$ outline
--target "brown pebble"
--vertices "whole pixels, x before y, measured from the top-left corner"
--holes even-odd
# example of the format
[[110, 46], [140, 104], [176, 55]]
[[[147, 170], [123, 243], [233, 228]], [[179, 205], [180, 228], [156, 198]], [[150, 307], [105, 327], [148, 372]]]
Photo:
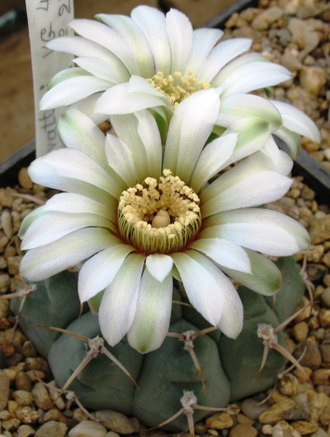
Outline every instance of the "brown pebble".
[[232, 416], [227, 413], [219, 413], [207, 418], [206, 422], [206, 426], [207, 428], [216, 429], [224, 429], [232, 427], [234, 423]]
[[28, 370], [41, 370], [42, 365], [42, 361], [38, 356], [37, 358], [33, 357], [28, 357], [25, 362], [26, 364], [25, 369]]
[[318, 369], [322, 363], [322, 359], [320, 351], [318, 346], [308, 341], [300, 342], [297, 346], [293, 354], [296, 359], [300, 358], [304, 352], [306, 349], [306, 351], [303, 357], [300, 361], [300, 364], [303, 366], [308, 367], [314, 370]]
[[66, 434], [68, 427], [64, 424], [59, 422], [53, 421], [49, 421], [51, 422], [47, 422], [40, 427], [37, 431], [35, 435], [35, 437], [64, 437]]
[[295, 406], [295, 402], [293, 400], [289, 399], [285, 399], [275, 404], [270, 408], [259, 415], [259, 422], [263, 423], [274, 424], [284, 418], [286, 412], [290, 410]]
[[5, 293], [9, 290], [10, 282], [10, 278], [8, 274], [1, 274], [0, 277], [0, 293]]
[[312, 380], [315, 385], [323, 384], [324, 385], [329, 385], [330, 383], [330, 369], [318, 369], [313, 373]]
[[23, 345], [22, 350], [23, 355], [26, 357], [34, 357], [37, 355], [37, 351], [31, 341], [27, 340]]
[[328, 267], [330, 267], [330, 251], [328, 252], [327, 252], [325, 256], [322, 258], [322, 262]]
[[73, 413], [72, 419], [73, 418], [76, 422], [81, 422], [88, 419], [88, 417], [85, 412], [80, 409], [81, 408], [76, 408]]
[[289, 425], [289, 423], [283, 420], [277, 423], [272, 429], [270, 433], [271, 437], [301, 437], [301, 434]]
[[306, 393], [308, 396], [308, 400], [311, 407], [310, 417], [309, 420], [313, 422], [318, 422], [320, 416], [324, 410], [329, 404], [330, 399], [329, 398], [325, 393], [318, 393], [312, 390], [308, 390]]
[[16, 389], [21, 390], [31, 391], [32, 387], [32, 383], [30, 377], [24, 372], [20, 372], [16, 375], [15, 380]]
[[0, 413], [0, 420], [9, 420], [11, 416], [11, 415], [8, 410], [2, 410]]
[[4, 371], [0, 370], [0, 411], [4, 410], [6, 407], [8, 402], [9, 394], [10, 381], [8, 377]]
[[2, 421], [2, 427], [7, 431], [9, 431], [16, 430], [21, 423], [21, 420], [17, 418], [12, 418], [6, 421]]
[[19, 406], [15, 411], [15, 416], [19, 419], [24, 423], [29, 424], [34, 423], [39, 419], [40, 415], [37, 411], [33, 409], [29, 406]]
[[128, 418], [124, 415], [120, 413], [110, 410], [100, 410], [95, 413], [96, 418], [107, 428], [117, 433], [127, 435], [133, 433], [134, 429], [131, 423]]
[[328, 405], [324, 410], [321, 415], [320, 418], [321, 423], [325, 426], [330, 424], [330, 405]]
[[14, 200], [12, 196], [8, 193], [6, 189], [0, 188], [0, 205], [3, 207], [7, 208], [11, 208]]
[[58, 409], [54, 408], [52, 408], [46, 412], [43, 418], [43, 419], [45, 422], [53, 420], [61, 422], [66, 423], [67, 419], [66, 418]]
[[129, 418], [129, 420], [134, 430], [134, 431], [132, 432], [137, 433], [139, 432], [140, 424], [139, 420], [137, 418], [133, 417], [131, 418]]
[[7, 406], [8, 411], [12, 414], [18, 407], [18, 405], [16, 401], [10, 400], [9, 399]]
[[[2, 338], [0, 338], [0, 346], [6, 357], [10, 357], [15, 351], [15, 347], [8, 341], [6, 341]], [[6, 368], [5, 370], [7, 370]]]
[[8, 258], [7, 256], [8, 267], [8, 271], [10, 275], [14, 276], [19, 274], [19, 266], [21, 261], [23, 257], [21, 256], [9, 256]]
[[31, 393], [33, 397], [34, 401], [38, 407], [43, 409], [45, 410], [49, 410], [53, 408], [53, 405], [48, 392], [46, 388], [42, 383], [38, 382], [39, 383], [36, 383], [31, 392]]
[[26, 372], [26, 373], [30, 379], [32, 383], [38, 382], [40, 378], [42, 380], [45, 379], [45, 373], [39, 370], [30, 370]]
[[330, 364], [330, 344], [323, 344], [319, 346], [319, 350], [320, 349], [323, 361], [323, 363]]
[[297, 393], [298, 382], [297, 378], [293, 375], [289, 373], [284, 375], [283, 376], [279, 381], [279, 390], [283, 395], [287, 396], [291, 396]]
[[325, 217], [315, 220], [311, 223], [311, 227], [310, 232], [312, 244], [317, 244], [325, 241], [330, 239], [330, 214], [327, 214]]
[[229, 436], [232, 437], [256, 437], [258, 433], [258, 431], [253, 426], [246, 424], [236, 424], [231, 430]]
[[307, 382], [308, 380], [308, 378], [310, 378], [313, 372], [312, 369], [303, 366], [304, 371], [303, 373], [300, 369], [296, 368], [293, 372], [300, 382]]
[[79, 437], [86, 436], [101, 437], [105, 437], [107, 430], [101, 423], [89, 420], [86, 420], [81, 422], [73, 428], [71, 429], [69, 433], [69, 437]]
[[330, 386], [326, 385], [319, 384], [316, 388], [317, 393], [323, 393], [328, 396], [330, 396]]
[[19, 426], [18, 431], [17, 429], [18, 435], [17, 437], [27, 437], [34, 436], [36, 431], [35, 431], [34, 427], [33, 429], [30, 425], [22, 424], [24, 425]]
[[9, 367], [13, 367], [20, 363], [23, 359], [23, 355], [17, 352], [14, 352], [14, 353], [11, 357], [7, 358], [7, 363]]
[[326, 328], [330, 327], [330, 310], [323, 308], [320, 309], [318, 316], [319, 320], [322, 327]]
[[236, 417], [238, 423], [241, 424], [253, 425], [255, 421], [255, 420], [252, 419], [241, 413], [238, 413]]
[[33, 187], [33, 183], [28, 173], [28, 168], [24, 167], [22, 168], [21, 168], [18, 174], [18, 180], [22, 188], [30, 189]]
[[23, 390], [17, 390], [12, 393], [12, 396], [17, 403], [18, 405], [23, 406], [29, 405], [33, 402], [33, 398], [30, 392]]
[[198, 434], [202, 434], [206, 433], [207, 429], [204, 423], [202, 422], [197, 422], [199, 423], [195, 424], [194, 429], [195, 427], [195, 432]]
[[318, 424], [313, 422], [302, 421], [299, 421], [291, 423], [291, 426], [296, 430], [302, 435], [312, 434], [318, 430]]
[[295, 339], [297, 342], [304, 341], [307, 339], [309, 329], [307, 323], [303, 321], [298, 323], [292, 328], [292, 334]]
[[7, 237], [10, 241], [13, 236], [13, 230], [12, 219], [10, 211], [8, 209], [4, 209], [1, 213], [0, 219], [1, 225], [1, 226], [6, 237]]

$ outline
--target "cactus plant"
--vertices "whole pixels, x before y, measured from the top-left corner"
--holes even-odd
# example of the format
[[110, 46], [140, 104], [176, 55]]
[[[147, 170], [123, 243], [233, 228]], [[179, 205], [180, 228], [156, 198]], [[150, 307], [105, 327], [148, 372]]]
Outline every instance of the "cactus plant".
[[[155, 426], [174, 415], [180, 408], [180, 399], [184, 390], [194, 391], [200, 405], [207, 405], [211, 407], [226, 407], [228, 403], [270, 388], [274, 384], [277, 374], [283, 370], [286, 361], [277, 351], [271, 351], [260, 377], [255, 380], [263, 356], [263, 345], [257, 334], [258, 323], [266, 323], [275, 327], [292, 314], [302, 297], [304, 285], [294, 258], [288, 257], [276, 262], [283, 276], [283, 287], [277, 296], [274, 310], [272, 299], [266, 298], [244, 287], [238, 289], [244, 308], [245, 317], [243, 330], [236, 340], [230, 339], [217, 331], [198, 337], [193, 344], [206, 382], [206, 392], [204, 393], [201, 379], [191, 358], [181, 342], [169, 336], [158, 350], [144, 356], [132, 349], [125, 338], [114, 347], [106, 346], [126, 368], [138, 383], [138, 389], [116, 365], [103, 356], [98, 357], [87, 365], [70, 386], [84, 406], [95, 409], [112, 409], [138, 418], [148, 426]], [[48, 358], [50, 366], [58, 385], [62, 387], [86, 354], [86, 345], [80, 340], [68, 335], [40, 328], [36, 324], [45, 324], [60, 327], [92, 338], [100, 334], [97, 316], [85, 308], [85, 313], [79, 317], [79, 301], [76, 291], [77, 274], [66, 271], [40, 283], [27, 301], [20, 318], [20, 326], [34, 343], [41, 354]], [[198, 331], [210, 326], [193, 308], [174, 303], [171, 321], [170, 332]], [[165, 427], [170, 431], [187, 429], [186, 419], [181, 415]], [[199, 420], [208, 413], [200, 410], [195, 412], [194, 419]], [[186, 300], [180, 291], [176, 290], [173, 300]], [[19, 300], [14, 300], [11, 307], [17, 313], [19, 306]], [[283, 345], [283, 334], [279, 334], [279, 342]], [[57, 306], [54, 302], [60, 302], [61, 312]]]

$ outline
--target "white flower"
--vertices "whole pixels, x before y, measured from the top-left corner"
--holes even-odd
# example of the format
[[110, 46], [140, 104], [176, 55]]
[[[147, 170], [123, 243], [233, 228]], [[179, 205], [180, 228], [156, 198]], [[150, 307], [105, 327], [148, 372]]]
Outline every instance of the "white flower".
[[[242, 329], [243, 309], [238, 295], [227, 274], [259, 293], [270, 296], [281, 288], [281, 274], [272, 262], [257, 252], [275, 256], [289, 255], [309, 247], [309, 236], [305, 229], [295, 221], [277, 212], [254, 207], [281, 198], [292, 184], [288, 176], [293, 162], [284, 152], [278, 151], [277, 165], [261, 150], [266, 141], [272, 141], [264, 122], [260, 122], [257, 131], [253, 116], [236, 122], [220, 136], [206, 145], [219, 111], [220, 103], [216, 91], [210, 89], [197, 92], [178, 106], [170, 122], [166, 144], [163, 149], [155, 118], [146, 110], [126, 116], [115, 116], [110, 118], [118, 137], [109, 134], [105, 137], [90, 119], [75, 108], [69, 109], [60, 119], [59, 132], [67, 148], [54, 151], [30, 164], [29, 173], [34, 182], [67, 192], [54, 196], [44, 205], [27, 216], [21, 225], [22, 249], [28, 251], [21, 262], [21, 275], [32, 281], [42, 280], [80, 262], [85, 261], [79, 273], [78, 289], [81, 302], [86, 302], [105, 289], [99, 312], [99, 320], [103, 335], [110, 345], [115, 345], [127, 334], [130, 345], [143, 353], [157, 349], [162, 343], [168, 331], [172, 304], [173, 277], [181, 281], [191, 303], [211, 325], [218, 326], [225, 335], [235, 339]], [[210, 183], [207, 182], [225, 167], [251, 153], [254, 153]]]
[[287, 104], [268, 100], [248, 93], [255, 90], [276, 85], [290, 78], [290, 72], [282, 66], [271, 62], [258, 53], [242, 54], [251, 48], [252, 40], [244, 38], [232, 39], [217, 43], [224, 33], [218, 29], [198, 29], [193, 31], [190, 21], [184, 14], [174, 9], [165, 15], [156, 9], [148, 6], [139, 6], [132, 11], [131, 16], [98, 14], [96, 18], [102, 22], [79, 19], [72, 21], [70, 25], [79, 36], [57, 38], [47, 44], [49, 49], [76, 54], [74, 62], [78, 67], [67, 69], [56, 75], [50, 83], [51, 88], [41, 100], [41, 109], [78, 104], [81, 110], [98, 123], [110, 115], [128, 114], [145, 109], [151, 110], [157, 121], [163, 140], [165, 140], [169, 121], [176, 106], [183, 100], [198, 90], [213, 87], [218, 94], [221, 104], [215, 124], [222, 128], [228, 128], [233, 122], [245, 117], [257, 116], [263, 118], [269, 125], [269, 130], [287, 143], [294, 157], [300, 148], [300, 135], [304, 135], [319, 143], [320, 137], [317, 128], [305, 114]]

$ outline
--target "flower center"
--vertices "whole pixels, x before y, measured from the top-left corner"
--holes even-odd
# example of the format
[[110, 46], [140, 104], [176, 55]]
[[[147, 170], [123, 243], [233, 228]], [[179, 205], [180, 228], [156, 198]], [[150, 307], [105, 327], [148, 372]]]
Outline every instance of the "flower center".
[[118, 215], [119, 230], [123, 238], [141, 252], [145, 254], [160, 253], [166, 254], [180, 250], [197, 234], [201, 225], [201, 215], [199, 205], [199, 198], [192, 189], [187, 186], [179, 177], [172, 175], [171, 171], [165, 169], [159, 181], [148, 176], [143, 183], [127, 189], [121, 195], [119, 200]]
[[173, 108], [176, 108], [177, 105], [186, 98], [195, 92], [204, 89], [210, 88], [211, 86], [209, 83], [196, 80], [196, 79], [190, 71], [187, 78], [184, 77], [181, 72], [178, 71], [166, 77], [165, 77], [163, 73], [159, 72], [151, 78], [147, 79], [150, 84], [158, 91], [171, 99]]

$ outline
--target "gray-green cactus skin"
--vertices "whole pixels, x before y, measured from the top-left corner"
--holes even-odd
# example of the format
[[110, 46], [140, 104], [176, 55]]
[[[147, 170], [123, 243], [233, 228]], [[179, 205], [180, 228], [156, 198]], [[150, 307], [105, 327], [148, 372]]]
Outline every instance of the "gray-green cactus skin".
[[[199, 337], [194, 341], [195, 351], [202, 369], [206, 384], [206, 393], [204, 393], [201, 380], [190, 356], [178, 339], [167, 337], [160, 349], [143, 356], [131, 348], [125, 338], [113, 348], [107, 345], [108, 350], [126, 367], [138, 384], [138, 390], [124, 373], [104, 355], [100, 355], [89, 363], [70, 386], [84, 406], [93, 409], [109, 409], [135, 416], [148, 426], [155, 426], [173, 416], [181, 407], [180, 399], [184, 390], [194, 391], [200, 405], [214, 407], [226, 407], [229, 403], [270, 388], [275, 382], [278, 373], [284, 369], [285, 359], [277, 352], [271, 349], [261, 376], [255, 381], [262, 359], [263, 345], [257, 334], [258, 323], [265, 323], [275, 327], [291, 315], [299, 303], [305, 288], [294, 257], [280, 259], [277, 264], [282, 272], [283, 288], [276, 296], [275, 306], [272, 298], [266, 298], [244, 287], [238, 290], [244, 306], [245, 317], [243, 330], [236, 340], [229, 339], [217, 331]], [[20, 327], [34, 343], [41, 354], [48, 359], [52, 371], [59, 386], [63, 386], [75, 369], [85, 357], [88, 347], [83, 341], [68, 335], [36, 327], [36, 324], [56, 326], [93, 338], [100, 334], [97, 315], [85, 308], [85, 313], [79, 317], [80, 304], [77, 295], [77, 274], [65, 272], [37, 284], [37, 289], [28, 299], [20, 319]], [[170, 331], [180, 333], [189, 330], [198, 331], [210, 326], [196, 311], [188, 307], [173, 303], [173, 308]], [[171, 431], [187, 430], [187, 422], [185, 416], [180, 416], [164, 429]], [[194, 415], [195, 422], [210, 414], [205, 411], [197, 410]], [[11, 308], [17, 312], [20, 302], [14, 301]], [[279, 343], [283, 344], [283, 333], [278, 334]], [[174, 299], [181, 300], [179, 293], [176, 289]]]

